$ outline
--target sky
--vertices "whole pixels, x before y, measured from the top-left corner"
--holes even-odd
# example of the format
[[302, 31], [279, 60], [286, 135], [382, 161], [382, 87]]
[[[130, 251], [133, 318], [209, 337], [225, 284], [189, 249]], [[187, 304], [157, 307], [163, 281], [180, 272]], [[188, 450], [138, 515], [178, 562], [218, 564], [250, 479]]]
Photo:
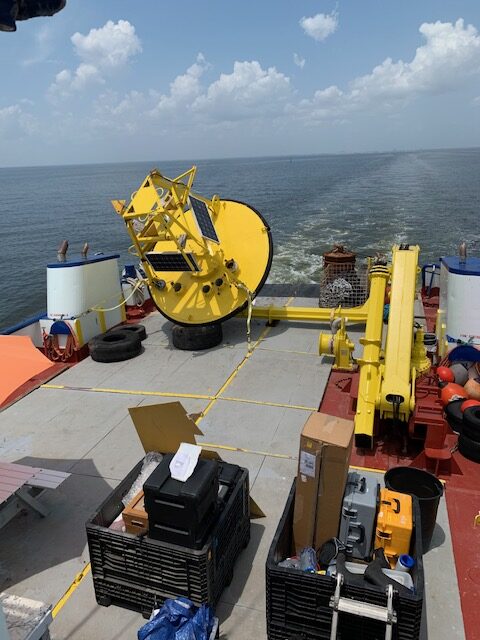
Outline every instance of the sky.
[[185, 0], [181, 3], [159, 0], [67, 0], [66, 9], [52, 17], [18, 22], [16, 33], [0, 33], [0, 66], [2, 73], [0, 96], [0, 167], [64, 164], [362, 152], [480, 146], [480, 3], [476, 0], [340, 0], [336, 2], [289, 0]]

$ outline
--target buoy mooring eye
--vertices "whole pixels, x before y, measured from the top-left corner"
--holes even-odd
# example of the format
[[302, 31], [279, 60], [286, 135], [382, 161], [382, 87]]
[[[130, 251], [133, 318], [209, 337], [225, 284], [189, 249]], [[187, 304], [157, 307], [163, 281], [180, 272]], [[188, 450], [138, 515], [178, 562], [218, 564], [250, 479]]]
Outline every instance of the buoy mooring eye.
[[238, 268], [238, 266], [235, 260], [231, 259], [229, 260], [227, 260], [225, 264], [228, 270], [229, 269], [231, 271], [236, 271]]

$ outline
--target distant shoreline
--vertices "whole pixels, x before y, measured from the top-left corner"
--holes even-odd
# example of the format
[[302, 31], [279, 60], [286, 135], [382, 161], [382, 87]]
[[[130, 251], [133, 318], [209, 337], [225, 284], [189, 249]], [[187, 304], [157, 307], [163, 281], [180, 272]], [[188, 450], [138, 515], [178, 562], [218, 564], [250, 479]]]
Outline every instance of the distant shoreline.
[[205, 163], [222, 161], [265, 160], [289, 160], [325, 157], [335, 157], [362, 156], [402, 154], [416, 153], [461, 152], [470, 152], [479, 150], [480, 146], [472, 146], [470, 147], [445, 147], [431, 148], [379, 150], [364, 152], [345, 151], [333, 153], [299, 154], [277, 155], [241, 156], [220, 157], [185, 159], [187, 158], [176, 158], [148, 160], [131, 160], [120, 162], [88, 162], [56, 164], [14, 165], [0, 165], [0, 171], [15, 169], [52, 168], [63, 167], [97, 166], [136, 164], [149, 164], [152, 168], [156, 165], [163, 163], [184, 163], [189, 165], [197, 163]]

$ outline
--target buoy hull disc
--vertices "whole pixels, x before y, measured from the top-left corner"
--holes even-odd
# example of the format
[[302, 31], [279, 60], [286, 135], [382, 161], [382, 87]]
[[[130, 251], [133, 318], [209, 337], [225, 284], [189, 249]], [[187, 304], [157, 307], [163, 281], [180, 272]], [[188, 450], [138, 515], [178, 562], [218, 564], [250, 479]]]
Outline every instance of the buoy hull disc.
[[[205, 325], [221, 322], [233, 316], [248, 305], [248, 291], [253, 299], [267, 280], [271, 265], [273, 253], [273, 244], [270, 228], [260, 213], [252, 207], [240, 201], [222, 199], [212, 220], [219, 242], [206, 240], [203, 247], [188, 238], [184, 251], [194, 254], [198, 271], [172, 272], [154, 271], [154, 281], [161, 283], [161, 287], [150, 284], [149, 289], [154, 303], [162, 315], [176, 324], [185, 325]], [[192, 232], [197, 223], [190, 212], [186, 211], [184, 222]], [[155, 251], [176, 250], [174, 242], [170, 248], [164, 241], [155, 246]]]

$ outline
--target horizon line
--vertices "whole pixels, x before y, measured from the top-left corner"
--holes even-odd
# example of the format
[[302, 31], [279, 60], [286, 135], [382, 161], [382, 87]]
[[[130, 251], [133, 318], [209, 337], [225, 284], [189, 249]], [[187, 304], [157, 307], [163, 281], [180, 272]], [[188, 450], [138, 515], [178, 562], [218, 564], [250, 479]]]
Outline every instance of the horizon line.
[[152, 162], [179, 163], [183, 162], [189, 163], [225, 161], [246, 160], [307, 158], [335, 156], [370, 155], [401, 154], [428, 152], [451, 151], [469, 151], [480, 150], [480, 145], [465, 147], [438, 147], [403, 149], [398, 149], [367, 151], [358, 152], [354, 151], [325, 152], [321, 153], [304, 153], [269, 155], [237, 156], [230, 156], [203, 158], [196, 158], [188, 160], [186, 158], [154, 160], [136, 160], [93, 162], [79, 162], [59, 164], [9, 165], [0, 165], [0, 170], [13, 169], [47, 168], [89, 166], [121, 165], [130, 164], [144, 164]]

